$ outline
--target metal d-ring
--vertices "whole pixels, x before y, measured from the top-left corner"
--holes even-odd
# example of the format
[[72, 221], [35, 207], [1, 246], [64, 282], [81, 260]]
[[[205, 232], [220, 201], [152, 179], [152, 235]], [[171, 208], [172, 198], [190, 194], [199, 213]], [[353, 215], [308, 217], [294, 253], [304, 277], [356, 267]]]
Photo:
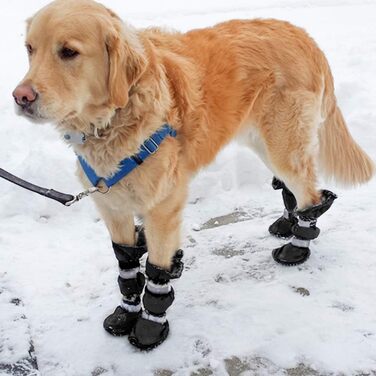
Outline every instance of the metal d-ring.
[[102, 194], [106, 194], [110, 192], [111, 188], [112, 187], [108, 187], [104, 179], [101, 179], [98, 183], [96, 187], [98, 189], [97, 191]]

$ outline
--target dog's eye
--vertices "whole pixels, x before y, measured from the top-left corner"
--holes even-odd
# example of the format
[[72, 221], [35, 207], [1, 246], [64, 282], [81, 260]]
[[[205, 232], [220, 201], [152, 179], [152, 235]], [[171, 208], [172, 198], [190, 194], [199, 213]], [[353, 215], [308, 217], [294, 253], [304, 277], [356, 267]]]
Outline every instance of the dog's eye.
[[65, 47], [61, 49], [59, 53], [61, 59], [65, 60], [69, 59], [72, 59], [79, 55], [79, 52], [69, 48]]
[[29, 55], [31, 55], [33, 52], [33, 48], [30, 44], [26, 44], [26, 48]]

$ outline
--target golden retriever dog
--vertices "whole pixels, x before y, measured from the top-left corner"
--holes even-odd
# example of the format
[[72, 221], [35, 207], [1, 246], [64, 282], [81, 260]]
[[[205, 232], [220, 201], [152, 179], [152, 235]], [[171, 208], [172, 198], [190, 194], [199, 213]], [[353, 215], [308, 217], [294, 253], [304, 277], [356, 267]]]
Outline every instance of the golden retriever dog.
[[[155, 28], [137, 30], [123, 23], [117, 15], [102, 5], [91, 0], [55, 0], [27, 21], [26, 45], [30, 62], [30, 69], [13, 94], [19, 112], [37, 122], [52, 121], [68, 140], [73, 134], [82, 138], [81, 142], [70, 142], [83, 163], [78, 163], [78, 175], [86, 189], [92, 185], [83, 168], [85, 162], [101, 179], [99, 185], [103, 193], [107, 190], [104, 181], [121, 170], [121, 162], [126, 159], [136, 161], [138, 167], [114, 184], [107, 193], [93, 195], [95, 203], [109, 231], [120, 269], [119, 284], [123, 298], [121, 304], [104, 322], [105, 329], [113, 335], [128, 335], [131, 343], [141, 349], [151, 349], [164, 341], [170, 331], [165, 313], [174, 300], [174, 292], [169, 280], [179, 277], [183, 270], [180, 231], [189, 180], [202, 168], [212, 162], [221, 148], [234, 139], [244, 142], [257, 153], [274, 174], [273, 188], [282, 190], [286, 208], [284, 215], [269, 228], [272, 234], [293, 239], [284, 246], [273, 251], [274, 259], [284, 265], [297, 265], [309, 257], [309, 241], [318, 237], [317, 220], [331, 205], [336, 196], [329, 191], [317, 189], [318, 176], [323, 175], [346, 185], [356, 185], [368, 181], [374, 173], [374, 164], [351, 137], [335, 98], [333, 80], [328, 63], [323, 53], [305, 31], [286, 22], [275, 20], [233, 20], [208, 28], [183, 33], [166, 31]], [[158, 150], [150, 150], [144, 161], [138, 158], [140, 151], [146, 152], [165, 126], [170, 130], [160, 143]], [[146, 278], [140, 270], [139, 258], [147, 251]], [[143, 228], [135, 226], [134, 215], [143, 218]]]

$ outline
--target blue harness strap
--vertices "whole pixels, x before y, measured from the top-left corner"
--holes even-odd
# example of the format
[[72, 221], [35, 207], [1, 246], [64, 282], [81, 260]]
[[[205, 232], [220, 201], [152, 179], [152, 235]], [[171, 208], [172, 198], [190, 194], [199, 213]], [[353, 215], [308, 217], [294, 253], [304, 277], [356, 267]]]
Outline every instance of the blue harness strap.
[[165, 138], [169, 136], [176, 137], [177, 133], [169, 124], [165, 124], [157, 131], [151, 137], [144, 141], [140, 148], [140, 152], [130, 157], [126, 158], [119, 163], [119, 171], [108, 177], [99, 177], [94, 170], [82, 156], [78, 155], [78, 159], [87, 177], [93, 186], [97, 186], [102, 179], [109, 188], [117, 183], [144, 162], [147, 158], [155, 153]]

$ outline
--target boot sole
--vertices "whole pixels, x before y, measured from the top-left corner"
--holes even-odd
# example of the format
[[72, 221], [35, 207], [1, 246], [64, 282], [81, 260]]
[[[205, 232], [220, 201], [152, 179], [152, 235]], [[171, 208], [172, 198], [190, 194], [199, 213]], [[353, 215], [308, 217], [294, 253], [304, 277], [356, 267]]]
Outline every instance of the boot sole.
[[285, 262], [278, 259], [276, 255], [276, 251], [280, 249], [276, 249], [272, 251], [272, 256], [275, 262], [276, 261], [278, 264], [289, 267], [296, 266], [300, 265], [306, 262], [309, 258], [311, 253], [310, 250], [305, 258], [299, 261], [293, 263], [291, 262]]
[[136, 337], [133, 337], [129, 336], [128, 339], [131, 345], [132, 345], [142, 351], [150, 351], [154, 349], [160, 345], [167, 339], [169, 332], [169, 325], [167, 321], [167, 325], [165, 329], [162, 333], [162, 335], [161, 339], [157, 342], [153, 344], [147, 345], [140, 344]]

